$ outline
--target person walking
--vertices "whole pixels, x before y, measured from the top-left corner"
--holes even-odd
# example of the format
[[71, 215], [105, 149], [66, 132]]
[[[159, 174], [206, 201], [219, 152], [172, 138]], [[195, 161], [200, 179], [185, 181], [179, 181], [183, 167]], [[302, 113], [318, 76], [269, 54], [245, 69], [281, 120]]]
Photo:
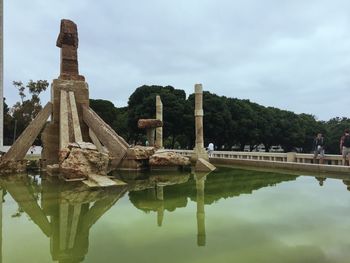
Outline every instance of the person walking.
[[314, 152], [314, 156], [313, 161], [314, 165], [319, 154], [320, 157], [319, 162], [319, 164], [323, 164], [324, 162], [324, 156], [325, 152], [324, 147], [324, 138], [321, 133], [318, 133], [314, 140], [313, 146]]
[[[350, 161], [350, 133], [349, 129], [345, 129], [344, 134], [341, 138], [340, 141], [340, 151], [342, 155], [343, 159], [343, 165], [348, 165], [349, 167]], [[348, 161], [347, 159], [348, 157]]]

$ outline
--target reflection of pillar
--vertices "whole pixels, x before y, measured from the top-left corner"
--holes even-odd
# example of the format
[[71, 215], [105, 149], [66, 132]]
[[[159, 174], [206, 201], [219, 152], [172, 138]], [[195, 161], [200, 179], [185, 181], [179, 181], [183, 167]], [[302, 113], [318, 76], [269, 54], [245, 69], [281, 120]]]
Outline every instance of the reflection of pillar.
[[[162, 203], [162, 204], [157, 210], [157, 222], [158, 226], [162, 226], [162, 222], [164, 217], [164, 203]], [[164, 199], [164, 186], [161, 184], [157, 184], [156, 187], [156, 196], [157, 200], [159, 200], [163, 201]]]
[[157, 184], [156, 187], [157, 199], [160, 200], [164, 200], [164, 190], [163, 192], [164, 186], [160, 184]]
[[[159, 95], [157, 95], [156, 98], [156, 119], [163, 121], [163, 105], [161, 99]], [[159, 148], [163, 148], [163, 127], [159, 127], [157, 128], [156, 129], [156, 141], [155, 146]]]
[[162, 225], [162, 224], [164, 216], [164, 205], [162, 204], [157, 210], [157, 224], [160, 228]]
[[192, 156], [192, 160], [195, 161], [199, 158], [202, 158], [206, 160], [210, 160], [209, 159], [208, 155], [204, 148], [203, 129], [203, 95], [202, 84], [196, 84], [195, 87], [195, 109], [194, 113], [195, 117], [195, 125], [196, 141], [193, 155]]
[[197, 245], [200, 246], [205, 246], [206, 242], [205, 220], [204, 197], [205, 195], [204, 190], [205, 186], [205, 182], [206, 176], [199, 178], [196, 175], [196, 180], [197, 200]]
[[320, 186], [323, 186], [324, 182], [326, 179], [325, 177], [315, 177], [317, 181], [318, 181]]

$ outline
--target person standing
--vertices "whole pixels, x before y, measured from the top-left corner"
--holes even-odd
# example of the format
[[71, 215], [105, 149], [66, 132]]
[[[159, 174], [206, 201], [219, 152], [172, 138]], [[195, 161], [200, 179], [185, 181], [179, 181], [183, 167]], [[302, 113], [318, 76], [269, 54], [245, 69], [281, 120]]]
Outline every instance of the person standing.
[[208, 147], [207, 150], [208, 148], [208, 153], [209, 157], [211, 157], [214, 150], [214, 144], [213, 143], [209, 143]]
[[314, 159], [313, 157], [314, 163], [316, 163], [316, 159], [318, 156], [319, 154], [320, 158], [319, 164], [324, 164], [324, 156], [325, 152], [324, 147], [324, 138], [321, 133], [318, 133], [314, 140], [313, 148], [314, 150]]
[[[349, 167], [350, 159], [350, 133], [349, 129], [345, 129], [344, 134], [341, 138], [340, 141], [340, 151], [342, 155], [343, 159], [343, 165], [348, 165]], [[348, 157], [348, 161], [347, 159]]]

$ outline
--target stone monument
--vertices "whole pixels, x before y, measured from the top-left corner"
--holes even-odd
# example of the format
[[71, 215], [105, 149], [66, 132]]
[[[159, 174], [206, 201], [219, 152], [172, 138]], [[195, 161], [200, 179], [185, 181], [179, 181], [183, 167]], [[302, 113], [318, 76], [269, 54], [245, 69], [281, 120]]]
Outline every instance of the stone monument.
[[[157, 119], [162, 122], [163, 122], [163, 105], [161, 99], [159, 95], [157, 95], [156, 98], [156, 119]], [[156, 139], [155, 146], [159, 149], [163, 148], [163, 127], [159, 127], [157, 128], [156, 129]]]
[[146, 129], [147, 139], [149, 143], [149, 146], [155, 146], [155, 134], [156, 128], [162, 127], [163, 124], [161, 120], [157, 119], [141, 119], [139, 120], [138, 121], [138, 128], [141, 129]]
[[[84, 77], [79, 75], [77, 50], [78, 48], [78, 33], [76, 24], [72, 21], [63, 19], [61, 21], [60, 32], [56, 44], [61, 50], [60, 76], [54, 80], [51, 86], [51, 102], [48, 103], [19, 137], [7, 153], [3, 156], [0, 166], [11, 166], [11, 163], [18, 161], [23, 160], [28, 150], [44, 126], [46, 126], [42, 134], [43, 148], [42, 158], [44, 166], [49, 166], [57, 165], [59, 172], [65, 174], [67, 178], [79, 176], [88, 177], [91, 172], [102, 175], [106, 175], [106, 162], [110, 162], [110, 169], [117, 168], [119, 164], [126, 154], [129, 146], [126, 142], [89, 107], [89, 89]], [[49, 117], [52, 117], [49, 123], [46, 122]]]
[[209, 159], [208, 153], [206, 151], [204, 147], [203, 130], [203, 118], [204, 114], [203, 109], [203, 93], [202, 84], [195, 84], [195, 108], [194, 112], [195, 118], [195, 132], [196, 138], [195, 145], [191, 159], [192, 161], [196, 161], [200, 158], [201, 158], [208, 161]]

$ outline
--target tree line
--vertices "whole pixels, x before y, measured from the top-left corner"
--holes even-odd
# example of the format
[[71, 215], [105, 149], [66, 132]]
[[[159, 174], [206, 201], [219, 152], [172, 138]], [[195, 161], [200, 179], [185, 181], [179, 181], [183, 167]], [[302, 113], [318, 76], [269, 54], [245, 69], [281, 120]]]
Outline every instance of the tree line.
[[[280, 145], [286, 152], [297, 150], [304, 152], [311, 152], [315, 135], [320, 132], [324, 134], [327, 153], [339, 154], [339, 140], [345, 129], [350, 127], [350, 119], [337, 117], [326, 121], [320, 121], [310, 114], [300, 114], [272, 107], [266, 107], [250, 101], [222, 96], [205, 91], [203, 95], [204, 119], [204, 141], [207, 146], [211, 141], [219, 150], [244, 150], [244, 146], [249, 145], [251, 151], [262, 143], [268, 152], [271, 146]], [[190, 94], [187, 98], [185, 91], [169, 86], [150, 86], [144, 85], [136, 89], [129, 98], [127, 106], [118, 108], [111, 101], [90, 99], [90, 105], [101, 117], [107, 123], [120, 135], [131, 144], [144, 143], [146, 139], [145, 131], [138, 129], [137, 124], [138, 119], [145, 118], [155, 118], [155, 101], [156, 95], [160, 95], [163, 103], [163, 125], [164, 147], [171, 148], [192, 149], [195, 143], [194, 110], [194, 94]], [[12, 144], [14, 138], [15, 122], [17, 136], [21, 133], [41, 108], [39, 94], [47, 88], [48, 82], [40, 80], [36, 82], [30, 81], [26, 86], [19, 82], [14, 82], [14, 86], [18, 89], [21, 100], [10, 108], [4, 102], [5, 121], [5, 144]], [[35, 143], [40, 144], [40, 139]]]

